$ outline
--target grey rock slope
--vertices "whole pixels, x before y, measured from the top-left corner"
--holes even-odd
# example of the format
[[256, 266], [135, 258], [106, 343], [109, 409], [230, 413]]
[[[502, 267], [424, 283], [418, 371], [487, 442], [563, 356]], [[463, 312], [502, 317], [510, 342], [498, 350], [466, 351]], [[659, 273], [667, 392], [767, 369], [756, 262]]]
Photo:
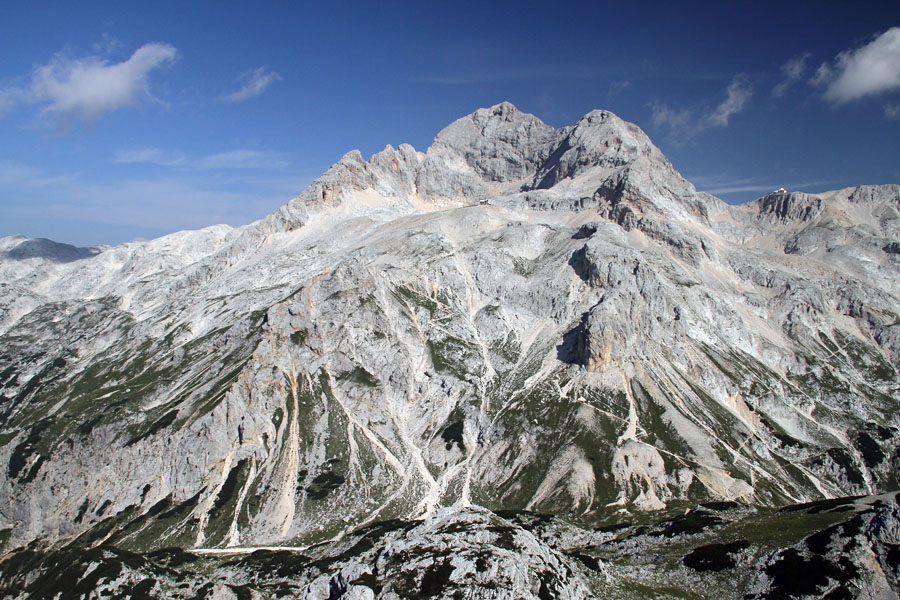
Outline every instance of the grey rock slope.
[[900, 186], [865, 186], [816, 195], [778, 192], [736, 208], [693, 188], [638, 128], [605, 111], [592, 111], [572, 127], [555, 129], [505, 103], [463, 117], [440, 132], [426, 153], [388, 147], [367, 160], [352, 151], [296, 198], [268, 218], [243, 228], [215, 227], [122, 246], [77, 249], [42, 240], [3, 238], [0, 245], [0, 543], [9, 550], [33, 542], [63, 543], [111, 521], [132, 523], [116, 547], [145, 552], [168, 546], [199, 548], [306, 545], [336, 539], [377, 522], [437, 515], [445, 507], [553, 512], [578, 526], [712, 500], [770, 506], [839, 496], [880, 493], [897, 488], [900, 381]]

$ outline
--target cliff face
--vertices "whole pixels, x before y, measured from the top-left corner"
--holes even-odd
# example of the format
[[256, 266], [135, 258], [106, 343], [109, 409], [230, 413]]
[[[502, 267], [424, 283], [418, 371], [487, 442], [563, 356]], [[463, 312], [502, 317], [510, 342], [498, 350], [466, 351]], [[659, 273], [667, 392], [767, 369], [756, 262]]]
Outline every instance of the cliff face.
[[215, 227], [112, 248], [76, 249], [44, 240], [6, 238], [0, 241], [0, 539], [8, 550], [35, 541], [54, 543], [103, 530], [116, 547], [131, 550], [305, 545], [333, 539], [382, 521], [450, 513], [506, 510], [549, 511], [578, 526], [711, 500], [770, 506], [832, 497], [880, 493], [897, 487], [900, 381], [900, 259], [893, 248], [900, 237], [900, 186], [865, 186], [816, 195], [774, 193], [748, 205], [730, 207], [684, 180], [640, 129], [605, 111], [593, 111], [572, 127], [555, 129], [505, 103], [460, 119], [440, 132], [426, 153], [388, 147], [368, 160], [353, 151], [276, 214], [244, 228]]

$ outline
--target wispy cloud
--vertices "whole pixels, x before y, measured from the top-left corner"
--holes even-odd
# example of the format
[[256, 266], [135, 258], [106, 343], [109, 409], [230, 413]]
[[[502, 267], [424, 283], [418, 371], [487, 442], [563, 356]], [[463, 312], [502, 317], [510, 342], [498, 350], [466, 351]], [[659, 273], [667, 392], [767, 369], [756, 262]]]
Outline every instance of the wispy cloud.
[[289, 196], [272, 197], [268, 194], [210, 188], [195, 181], [173, 178], [124, 180], [109, 184], [80, 182], [68, 187], [66, 195], [48, 194], [35, 198], [27, 205], [13, 207], [17, 215], [40, 219], [49, 217], [76, 222], [88, 222], [130, 226], [171, 231], [200, 228], [220, 223], [241, 225], [261, 217], [284, 203]]
[[72, 174], [53, 176], [46, 175], [39, 170], [23, 164], [15, 162], [0, 162], [0, 186], [15, 186], [21, 188], [42, 188], [50, 186], [67, 184], [73, 181], [77, 178], [77, 174]]
[[260, 67], [250, 72], [245, 73], [238, 79], [244, 83], [240, 89], [232, 93], [221, 96], [226, 101], [238, 103], [260, 95], [274, 82], [282, 80], [282, 76], [266, 67]]
[[656, 103], [651, 103], [651, 116], [653, 124], [658, 127], [666, 126], [675, 131], [683, 131], [691, 128], [692, 116], [690, 111], [686, 109], [673, 109], [664, 104]]
[[609, 86], [608, 95], [611, 96], [616, 94], [626, 89], [631, 86], [631, 80], [622, 80], [614, 82]]
[[184, 166], [188, 161], [187, 157], [168, 152], [158, 148], [133, 148], [120, 150], [115, 153], [112, 159], [112, 163], [127, 164], [150, 164], [169, 167], [178, 166]]
[[429, 75], [409, 78], [409, 82], [453, 86], [475, 85], [494, 82], [511, 81], [524, 81], [544, 79], [590, 78], [609, 75], [609, 68], [604, 66], [571, 64], [566, 66], [534, 64], [522, 67], [507, 67], [499, 68], [491, 66], [485, 67], [481, 65], [471, 68], [466, 68], [464, 72], [449, 72], [445, 75]]
[[207, 170], [226, 169], [285, 169], [291, 164], [287, 159], [275, 153], [244, 149], [239, 149], [205, 156], [193, 163], [194, 168]]
[[109, 55], [123, 47], [121, 41], [107, 33], [102, 33], [100, 41], [93, 43], [92, 47], [96, 53], [103, 55]]
[[28, 197], [28, 202], [0, 204], [0, 236], [14, 233], [26, 226], [32, 235], [45, 235], [50, 223], [66, 223], [67, 232], [62, 237], [77, 235], [79, 244], [116, 243], [130, 239], [136, 235], [156, 235], [177, 230], [198, 228], [223, 223], [235, 226], [248, 223], [276, 210], [309, 184], [314, 175], [302, 170], [275, 173], [246, 170], [233, 172], [173, 170], [151, 177], [130, 177], [97, 181], [77, 174], [58, 176], [24, 164], [0, 162], [0, 197]]
[[810, 82], [815, 85], [824, 87], [823, 97], [827, 100], [838, 105], [870, 96], [880, 95], [900, 88], [900, 27], [892, 27], [862, 47], [841, 52], [832, 63], [823, 62]]
[[900, 103], [895, 104], [889, 104], [885, 105], [884, 109], [886, 117], [892, 120], [900, 120]]
[[739, 74], [732, 81], [727, 90], [727, 98], [721, 103], [716, 108], [713, 112], [706, 117], [706, 120], [710, 126], [727, 126], [731, 116], [742, 111], [746, 103], [751, 97], [753, 92], [747, 76], [743, 74]]
[[781, 187], [791, 190], [820, 186], [832, 182], [826, 181], [800, 182], [801, 183], [791, 182], [785, 183], [762, 178], [742, 178], [730, 179], [719, 176], [695, 176], [689, 178], [698, 190], [715, 195], [723, 196], [740, 193], [758, 193], [762, 194], [770, 192]]
[[652, 121], [656, 127], [667, 127], [675, 135], [686, 138], [691, 137], [711, 128], [727, 127], [732, 116], [741, 112], [754, 93], [748, 77], [744, 74], [737, 74], [726, 89], [726, 98], [714, 107], [696, 112], [689, 109], [676, 109], [662, 103], [656, 102], [650, 103]]
[[146, 164], [188, 170], [229, 170], [238, 169], [275, 170], [284, 170], [292, 167], [292, 162], [285, 156], [279, 153], [247, 149], [238, 149], [216, 153], [198, 157], [191, 157], [181, 153], [151, 147], [149, 148], [139, 148], [123, 149], [116, 152], [111, 159], [113, 163], [124, 164]]
[[27, 98], [27, 94], [21, 88], [12, 87], [0, 88], [0, 118], [17, 104], [23, 101]]
[[[762, 193], [770, 192], [785, 186], [777, 185], [772, 183], [764, 184], [755, 184], [750, 183], [744, 184], [726, 185], [721, 187], [715, 187], [699, 190], [715, 195], [727, 195], [737, 193], [753, 192]], [[815, 185], [822, 182], [808, 182], [789, 186], [793, 189]]]
[[105, 114], [127, 107], [136, 106], [145, 101], [154, 100], [149, 88], [149, 73], [164, 64], [176, 60], [178, 51], [171, 45], [160, 43], [149, 43], [137, 49], [128, 60], [113, 64], [98, 56], [73, 58], [61, 53], [54, 56], [47, 64], [38, 66], [32, 72], [30, 81], [25, 87], [11, 87], [0, 90], [0, 111], [19, 103], [43, 105], [42, 113], [54, 115], [61, 120], [81, 122], [90, 127]]
[[787, 90], [796, 83], [804, 78], [807, 68], [806, 62], [810, 57], [811, 53], [804, 53], [793, 57], [783, 64], [780, 69], [782, 76], [781, 80], [772, 90], [772, 96], [778, 98], [783, 97]]

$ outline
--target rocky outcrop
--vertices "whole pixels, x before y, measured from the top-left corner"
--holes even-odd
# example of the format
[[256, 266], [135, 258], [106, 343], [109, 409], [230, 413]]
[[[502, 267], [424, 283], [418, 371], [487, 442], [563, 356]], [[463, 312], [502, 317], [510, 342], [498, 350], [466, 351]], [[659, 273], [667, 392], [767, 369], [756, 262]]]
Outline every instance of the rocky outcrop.
[[759, 208], [759, 219], [763, 222], [776, 220], [782, 223], [807, 222], [819, 215], [822, 208], [822, 202], [820, 198], [799, 192], [789, 193], [782, 191], [775, 191], [756, 201]]

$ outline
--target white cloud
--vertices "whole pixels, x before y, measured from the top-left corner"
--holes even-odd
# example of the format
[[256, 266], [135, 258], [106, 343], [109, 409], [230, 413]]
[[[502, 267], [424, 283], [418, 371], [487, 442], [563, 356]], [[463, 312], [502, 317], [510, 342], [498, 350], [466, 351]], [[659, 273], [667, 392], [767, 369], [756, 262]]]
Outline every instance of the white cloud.
[[810, 58], [810, 53], [805, 53], [793, 57], [786, 62], [781, 66], [782, 80], [772, 89], [772, 96], [777, 97], [782, 97], [789, 88], [804, 77], [807, 68], [806, 61]]
[[79, 120], [90, 126], [105, 114], [126, 107], [139, 105], [142, 101], [154, 99], [149, 90], [148, 78], [150, 71], [177, 58], [177, 50], [168, 44], [150, 43], [137, 49], [127, 61], [113, 64], [97, 56], [71, 58], [61, 53], [54, 56], [47, 64], [35, 67], [32, 73], [30, 82], [24, 87], [8, 87], [0, 90], [0, 114], [18, 104], [45, 104], [42, 112], [53, 114], [64, 120]]
[[223, 96], [223, 99], [232, 102], [242, 102], [248, 99], [261, 95], [273, 82], [282, 80], [282, 77], [277, 73], [268, 69], [267, 67], [260, 67], [253, 71], [243, 74], [239, 79], [245, 82], [241, 88], [237, 91]]
[[824, 98], [838, 105], [869, 96], [879, 95], [900, 88], [900, 27], [894, 27], [873, 38], [871, 42], [859, 48], [845, 51], [837, 55], [833, 64], [823, 63], [810, 81], [813, 85], [825, 86]]
[[708, 123], [712, 126], [727, 126], [730, 117], [742, 111], [746, 103], [752, 95], [752, 88], [746, 75], [739, 74], [732, 81], [727, 90], [727, 98], [720, 104], [716, 108], [707, 118]]
[[822, 63], [816, 70], [815, 74], [810, 78], [808, 83], [811, 85], [827, 85], [828, 82], [834, 79], [834, 75], [832, 70], [827, 63]]
[[712, 109], [707, 109], [696, 116], [690, 109], [674, 109], [664, 104], [655, 102], [650, 104], [652, 123], [658, 127], [668, 127], [672, 133], [678, 136], [688, 138], [708, 129], [728, 126], [730, 118], [743, 110], [753, 93], [752, 87], [746, 75], [739, 74], [733, 78], [726, 91], [727, 95], [726, 99]]
[[149, 91], [148, 76], [151, 71], [164, 63], [176, 60], [177, 50], [168, 44], [149, 43], [136, 50], [128, 60], [120, 63], [110, 64], [97, 56], [75, 59], [58, 54], [48, 64], [38, 67], [34, 70], [28, 91], [32, 102], [49, 102], [43, 110], [60, 116], [75, 117], [91, 125], [106, 113], [140, 104], [143, 100], [154, 99]]
[[887, 104], [884, 108], [885, 116], [890, 119], [895, 120], [900, 120], [900, 103], [895, 104]]

